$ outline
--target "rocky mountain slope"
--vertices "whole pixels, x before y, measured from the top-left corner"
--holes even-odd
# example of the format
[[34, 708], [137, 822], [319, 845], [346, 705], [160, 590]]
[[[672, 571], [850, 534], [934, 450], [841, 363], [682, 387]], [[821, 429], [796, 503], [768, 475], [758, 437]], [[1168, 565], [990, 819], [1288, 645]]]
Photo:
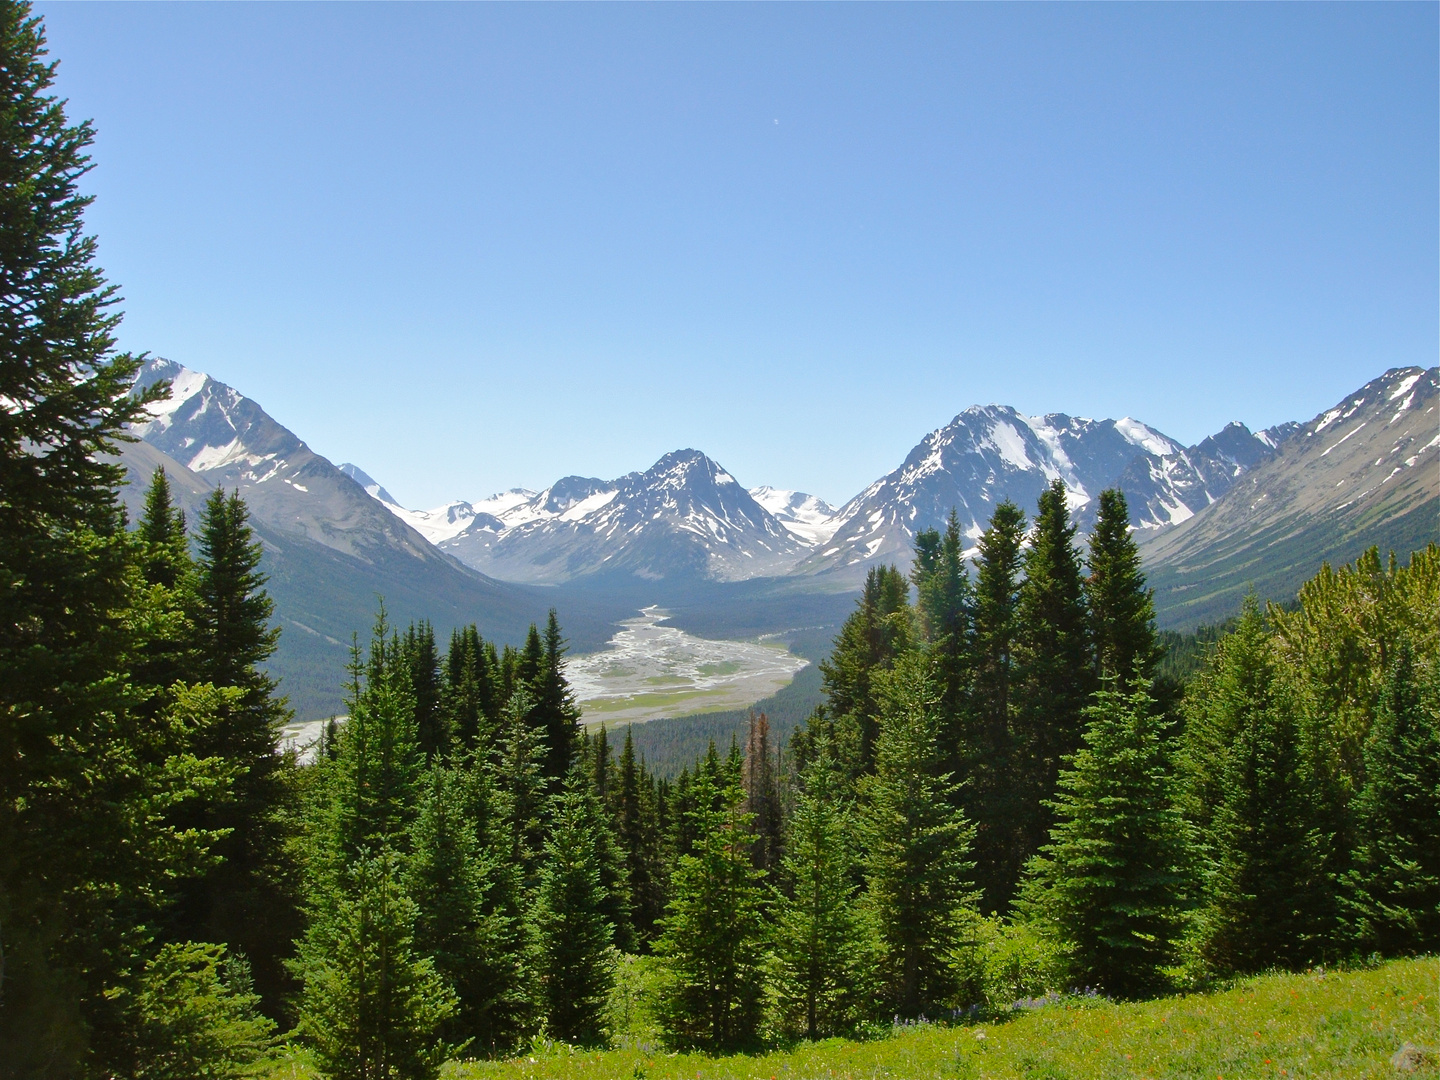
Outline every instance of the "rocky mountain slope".
[[698, 451], [686, 449], [667, 454], [647, 470], [609, 481], [571, 475], [534, 495], [517, 490], [473, 506], [471, 520], [460, 532], [438, 542], [441, 549], [485, 574], [508, 581], [555, 584], [598, 575], [653, 580], [684, 577], [716, 581], [730, 581], [785, 573], [806, 551], [805, 545], [716, 463]]
[[[475, 621], [486, 636], [519, 643], [530, 621], [544, 618], [548, 598], [486, 578], [458, 563], [386, 509], [361, 484], [316, 453], [249, 398], [203, 374], [168, 361], [153, 360], [140, 372], [140, 385], [170, 379], [172, 398], [151, 408], [152, 419], [134, 430], [143, 440], [123, 447], [121, 456], [131, 479], [121, 494], [133, 518], [139, 514], [145, 489], [156, 467], [164, 466], [193, 528], [205, 498], [217, 487], [239, 491], [250, 507], [254, 528], [265, 546], [264, 565], [283, 635], [272, 666], [301, 718], [327, 715], [342, 707], [340, 691], [351, 633], [367, 634], [381, 596], [395, 622], [428, 617], [443, 636], [452, 627]], [[578, 609], [567, 613], [566, 631], [581, 645], [597, 645], [609, 636], [608, 619]]]
[[1142, 547], [1162, 626], [1191, 626], [1224, 618], [1237, 609], [1245, 592], [1252, 588], [1263, 598], [1287, 598], [1327, 560], [1336, 563], [1352, 560], [1372, 544], [1401, 556], [1440, 538], [1440, 369], [1393, 368], [1304, 425], [1294, 425], [1273, 453], [1237, 478], [1227, 494], [1174, 528], [1148, 538]]

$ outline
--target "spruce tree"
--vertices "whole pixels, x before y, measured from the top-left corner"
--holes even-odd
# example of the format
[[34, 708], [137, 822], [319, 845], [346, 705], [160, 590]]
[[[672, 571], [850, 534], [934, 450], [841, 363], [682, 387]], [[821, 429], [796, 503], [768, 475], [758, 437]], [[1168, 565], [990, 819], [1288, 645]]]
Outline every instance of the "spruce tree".
[[952, 508], [943, 535], [935, 529], [917, 534], [912, 577], [917, 593], [916, 616], [934, 665], [936, 681], [940, 690], [941, 748], [949, 755], [952, 767], [968, 775], [968, 767], [980, 750], [971, 698], [975, 649], [974, 633], [975, 593], [965, 565], [963, 542], [958, 516]]
[[1014, 830], [1019, 814], [1011, 721], [1011, 706], [1015, 642], [1017, 631], [1022, 544], [1026, 529], [1025, 514], [1009, 499], [999, 503], [979, 541], [975, 590], [972, 710], [973, 742], [963, 766], [962, 801], [976, 828], [975, 846], [976, 878], [985, 912], [1002, 912], [1008, 908], [1021, 871], [1021, 844]]
[[[531, 722], [542, 729], [546, 748], [544, 772], [552, 788], [558, 789], [565, 779], [576, 751], [579, 735], [581, 713], [564, 673], [564, 658], [567, 647], [561, 634], [555, 610], [550, 609], [542, 641], [543, 649], [537, 673], [530, 683], [533, 700]], [[526, 657], [528, 662], [530, 647], [527, 641]]]
[[513, 696], [508, 704], [496, 750], [491, 763], [497, 797], [497, 843], [502, 844], [506, 857], [520, 874], [526, 890], [533, 887], [543, 840], [543, 816], [545, 808], [545, 780], [543, 769], [546, 754], [541, 731], [528, 723], [531, 701], [527, 692], [520, 690]]
[[619, 837], [629, 890], [629, 906], [637, 947], [647, 947], [654, 938], [656, 922], [663, 912], [664, 894], [660, 842], [663, 831], [657, 816], [655, 794], [642, 762], [637, 762], [631, 732], [628, 726], [618, 769]]
[[754, 837], [739, 785], [726, 779], [711, 746], [712, 767], [699, 767], [690, 789], [689, 829], [693, 837], [691, 852], [680, 856], [674, 868], [662, 934], [655, 946], [664, 973], [658, 1008], [668, 1037], [676, 1044], [718, 1050], [739, 1048], [754, 1041], [761, 1021], [765, 927], [760, 873], [752, 866], [751, 853]]
[[863, 1016], [867, 990], [865, 938], [857, 900], [856, 820], [844, 781], [827, 746], [821, 746], [818, 755], [801, 776], [803, 789], [792, 816], [783, 870], [789, 893], [776, 892], [774, 903], [772, 986], [781, 1029], [813, 1040], [848, 1033]]
[[238, 689], [242, 695], [196, 748], [198, 756], [219, 758], [241, 769], [229, 800], [213, 804], [202, 824], [229, 832], [217, 851], [224, 861], [215, 871], [186, 891], [179, 917], [185, 933], [198, 939], [221, 941], [250, 958], [261, 994], [272, 1009], [288, 989], [282, 961], [300, 928], [287, 833], [279, 813], [288, 797], [284, 760], [277, 752], [280, 726], [292, 716], [273, 679], [263, 667], [275, 650], [280, 630], [269, 625], [273, 608], [260, 567], [263, 550], [248, 523], [248, 509], [237, 493], [215, 492], [207, 502], [200, 519], [190, 621], [196, 633], [196, 679]]
[[1156, 715], [1155, 703], [1145, 689], [1138, 659], [1130, 693], [1123, 693], [1110, 685], [1098, 692], [1087, 712], [1086, 743], [1060, 777], [1050, 842], [1030, 865], [1024, 905], [1034, 916], [1051, 925], [1068, 948], [1074, 983], [1098, 988], [1115, 997], [1141, 997], [1165, 987], [1164, 969], [1176, 961], [1187, 867], [1183, 821], [1172, 798], [1172, 773], [1164, 742], [1167, 722]]
[[450, 749], [450, 738], [442, 701], [443, 693], [439, 665], [439, 658], [432, 626], [427, 620], [408, 627], [403, 644], [404, 662], [408, 668], [416, 707], [416, 729], [421, 750], [428, 760], [448, 753]]
[[[1324, 879], [1322, 838], [1314, 826], [1313, 786], [1304, 766], [1294, 705], [1278, 685], [1272, 652], [1255, 601], [1250, 597], [1232, 644], [1216, 658], [1224, 708], [1216, 719], [1233, 723], [1234, 730], [1225, 734], [1215, 723], [1187, 735], [1186, 752], [1193, 782], [1191, 804], [1206, 827], [1201, 844], [1207, 867], [1204, 905], [1200, 914], [1203, 956], [1217, 971], [1247, 973], [1278, 965], [1293, 968], [1320, 957], [1328, 934], [1330, 890]], [[1228, 742], [1216, 746], [1211, 740], [1228, 735]]]
[[605, 916], [609, 895], [601, 880], [601, 865], [597, 853], [610, 837], [585, 777], [573, 771], [564, 791], [552, 797], [551, 818], [537, 894], [535, 922], [539, 971], [548, 1030], [556, 1037], [584, 1045], [598, 1045], [605, 1040], [605, 1008], [614, 977], [613, 923]]
[[432, 958], [438, 975], [456, 993], [456, 1009], [440, 1030], [447, 1043], [480, 1052], [510, 1046], [516, 1034], [515, 997], [522, 991], [523, 947], [512, 912], [494, 910], [506, 885], [486, 847], [482, 821], [489, 809], [476, 804], [490, 801], [484, 774], [435, 763], [426, 770], [410, 842], [411, 855], [405, 870], [404, 888], [417, 905], [414, 942], [416, 953]]
[[862, 833], [866, 849], [864, 906], [875, 940], [879, 994], [886, 1007], [902, 1017], [936, 1016], [955, 988], [948, 957], [960, 942], [967, 908], [972, 906], [970, 849], [974, 831], [957, 808], [953, 779], [944, 769], [936, 738], [936, 691], [922, 656], [911, 656], [884, 680], [883, 712], [874, 773], [862, 782]]
[[742, 769], [742, 785], [745, 793], [744, 810], [751, 815], [756, 838], [752, 855], [757, 868], [768, 873], [776, 867], [781, 856], [781, 807], [777, 770], [772, 751], [768, 718], [764, 712], [750, 709], [747, 719], [747, 736]]
[[167, 475], [163, 466], [156, 469], [146, 493], [143, 511], [137, 530], [145, 550], [143, 570], [146, 581], [174, 591], [188, 576], [191, 566], [186, 537], [186, 522], [184, 512], [175, 508]]
[[1389, 956], [1435, 953], [1440, 947], [1440, 661], [1433, 661], [1428, 674], [1417, 671], [1412, 649], [1406, 643], [1397, 648], [1390, 673], [1382, 685], [1375, 718], [1365, 746], [1366, 784], [1352, 804], [1358, 843], [1346, 885], [1346, 913], [1354, 945]]
[[855, 612], [846, 621], [836, 638], [830, 657], [820, 663], [828, 714], [837, 731], [837, 753], [853, 778], [872, 768], [878, 726], [878, 701], [874, 686], [875, 673], [885, 671], [913, 648], [912, 612], [908, 600], [909, 584], [894, 566], [871, 567]]
[[[140, 358], [115, 352], [118, 295], [95, 264], [96, 239], [84, 231], [84, 213], [93, 198], [80, 192], [95, 131], [88, 122], [72, 124], [54, 87], [55, 63], [47, 58], [43, 25], [27, 3], [0, 3], [0, 272], [5, 284], [5, 317], [0, 320], [0, 546], [0, 909], [4, 914], [5, 985], [0, 1014], [0, 1059], [17, 1072], [78, 1072], [92, 1033], [112, 1010], [104, 988], [137, 964], [135, 919], [149, 916], [137, 897], [152, 892], [149, 874], [176, 871], [144, 862], [165, 829], [150, 812], [164, 768], [168, 748], [138, 706], [148, 692], [130, 679], [130, 651], [135, 644], [133, 541], [125, 535], [116, 493], [125, 471], [113, 455], [130, 423], [146, 420], [146, 407], [169, 394], [163, 383], [131, 395]], [[137, 749], [144, 743], [162, 752], [152, 759]]]
[[1151, 679], [1160, 654], [1155, 635], [1152, 592], [1146, 588], [1138, 549], [1130, 533], [1128, 508], [1123, 492], [1116, 488], [1100, 492], [1098, 518], [1089, 542], [1088, 565], [1090, 572], [1084, 583], [1085, 606], [1090, 620], [1090, 635], [1097, 673], [1128, 678], [1138, 670], [1141, 679]]
[[428, 1080], [436, 1076], [449, 1050], [438, 1038], [441, 1027], [457, 1008], [454, 993], [436, 972], [431, 958], [418, 956], [413, 935], [420, 910], [401, 885], [401, 857], [386, 845], [376, 853], [365, 847], [314, 899], [309, 927], [299, 947], [296, 966], [303, 974], [299, 1029], [313, 1047], [323, 1072], [336, 1080], [370, 1080], [381, 1077], [403, 1080]]
[[1074, 542], [1077, 531], [1070, 518], [1064, 484], [1057, 479], [1041, 496], [1030, 547], [1024, 554], [1025, 580], [1019, 591], [1015, 648], [1016, 673], [1014, 711], [1016, 816], [1018, 852], [1022, 864], [1043, 845], [1054, 818], [1048, 804], [1054, 796], [1063, 759], [1080, 748], [1083, 726], [1083, 711], [1096, 684], [1090, 649], [1079, 552]]

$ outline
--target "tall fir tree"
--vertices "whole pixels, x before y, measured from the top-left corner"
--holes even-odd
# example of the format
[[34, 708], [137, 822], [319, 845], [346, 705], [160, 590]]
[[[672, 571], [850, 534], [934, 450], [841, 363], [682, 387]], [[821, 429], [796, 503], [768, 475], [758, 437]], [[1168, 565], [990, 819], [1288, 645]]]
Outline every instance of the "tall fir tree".
[[790, 890], [776, 893], [771, 980], [776, 1011], [782, 1030], [811, 1040], [845, 1034], [863, 1018], [868, 991], [866, 941], [857, 899], [856, 820], [844, 781], [827, 745], [822, 747], [801, 778], [803, 790], [792, 815], [783, 871]]
[[1128, 507], [1123, 492], [1116, 488], [1100, 492], [1098, 517], [1089, 542], [1088, 562], [1089, 574], [1084, 583], [1085, 606], [1090, 622], [1090, 638], [1097, 674], [1129, 678], [1138, 671], [1141, 679], [1150, 680], [1160, 655], [1155, 632], [1152, 592], [1146, 588], [1138, 549], [1131, 536]]
[[433, 1080], [450, 1051], [437, 1036], [457, 1006], [453, 992], [436, 972], [432, 959], [418, 955], [413, 936], [420, 910], [402, 887], [401, 857], [386, 845], [373, 854], [368, 847], [342, 869], [312, 905], [310, 924], [299, 948], [296, 966], [303, 974], [299, 1029], [312, 1045], [324, 1074], [337, 1080], [371, 1080], [382, 1077], [398, 1080]]
[[952, 777], [945, 770], [937, 741], [936, 692], [924, 656], [907, 657], [884, 681], [883, 710], [874, 773], [862, 782], [862, 834], [866, 849], [864, 909], [874, 935], [879, 996], [886, 1008], [903, 1017], [937, 1016], [955, 987], [949, 957], [961, 940], [967, 909], [974, 904], [969, 853], [974, 831], [958, 809]]
[[565, 790], [552, 797], [551, 826], [546, 839], [535, 912], [538, 964], [548, 1031], [557, 1037], [584, 1045], [597, 1045], [605, 1040], [605, 1013], [608, 995], [614, 981], [615, 959], [613, 944], [614, 925], [605, 915], [610, 894], [602, 882], [600, 851], [610, 839], [608, 828], [590, 788], [590, 779], [577, 770], [570, 775]]
[[524, 890], [528, 892], [534, 886], [543, 842], [546, 784], [543, 770], [546, 753], [542, 732], [527, 721], [533, 707], [528, 693], [520, 689], [509, 700], [495, 752], [490, 761], [497, 797], [497, 840], [507, 859], [520, 875]]
[[5, 985], [0, 1007], [0, 1058], [17, 1071], [77, 1072], [83, 1059], [106, 1053], [90, 1035], [112, 1010], [104, 989], [139, 962], [134, 920], [150, 913], [140, 897], [153, 891], [148, 875], [168, 873], [163, 861], [146, 865], [164, 831], [150, 812], [170, 749], [140, 705], [148, 690], [130, 681], [134, 585], [132, 551], [115, 495], [125, 473], [113, 456], [128, 424], [146, 419], [146, 406], [168, 395], [162, 383], [131, 396], [140, 358], [115, 352], [118, 295], [94, 262], [96, 239], [84, 231], [84, 213], [92, 198], [79, 191], [95, 132], [88, 122], [72, 125], [54, 88], [55, 63], [47, 58], [43, 24], [27, 4], [7, 2], [0, 5], [0, 270], [5, 282], [5, 315], [0, 322], [0, 525], [0, 911], [4, 912]]
[[175, 507], [168, 478], [162, 465], [156, 469], [146, 493], [142, 515], [137, 530], [145, 549], [143, 571], [147, 583], [174, 590], [185, 581], [192, 567], [187, 542], [185, 513]]
[[1133, 998], [1155, 993], [1166, 987], [1165, 969], [1177, 961], [1188, 868], [1183, 820], [1173, 800], [1173, 778], [1165, 741], [1166, 720], [1157, 715], [1154, 700], [1144, 688], [1142, 661], [1137, 657], [1129, 694], [1114, 688], [1113, 678], [1088, 709], [1084, 745], [1061, 775], [1050, 842], [1030, 865], [1023, 903], [1034, 917], [1052, 926], [1067, 948], [1074, 984], [1098, 987], [1110, 995]]
[[957, 775], [968, 776], [983, 754], [983, 740], [976, 726], [972, 697], [975, 651], [974, 629], [975, 601], [974, 588], [966, 568], [960, 522], [953, 508], [943, 533], [931, 529], [917, 535], [912, 577], [917, 593], [916, 613], [920, 630], [934, 664], [935, 680], [940, 691], [941, 745]]
[[186, 534], [184, 513], [174, 507], [169, 483], [163, 468], [156, 469], [145, 497], [144, 510], [136, 531], [142, 561], [141, 569], [151, 594], [148, 608], [155, 622], [131, 672], [138, 685], [163, 688], [150, 699], [150, 709], [163, 708], [169, 696], [163, 691], [177, 682], [194, 682], [199, 664], [193, 625], [190, 621], [191, 597], [194, 586], [194, 568]]
[[984, 911], [1001, 913], [1008, 908], [1021, 872], [1021, 845], [1015, 831], [1019, 813], [1011, 716], [1023, 541], [1026, 530], [1025, 514], [1008, 498], [997, 505], [979, 541], [975, 593], [972, 709], [972, 744], [962, 768], [962, 801], [976, 828], [975, 846], [976, 878]]
[[750, 815], [756, 839], [752, 854], [756, 867], [768, 874], [777, 867], [782, 851], [782, 815], [778, 772], [767, 713], [750, 709], [747, 718], [747, 729], [742, 772], [742, 784], [745, 794], [743, 809]]
[[1366, 783], [1353, 802], [1357, 843], [1352, 868], [1345, 883], [1346, 915], [1354, 945], [1389, 956], [1433, 953], [1440, 949], [1440, 661], [1432, 661], [1429, 672], [1418, 671], [1411, 647], [1401, 643], [1381, 691], [1375, 717], [1365, 748]]
[[1076, 527], [1070, 519], [1065, 486], [1058, 479], [1041, 495], [1030, 546], [1024, 555], [1025, 580], [1019, 591], [1015, 648], [1016, 673], [1013, 721], [1015, 752], [1014, 783], [1018, 798], [1016, 821], [1017, 857], [1021, 866], [1044, 844], [1054, 819], [1050, 807], [1064, 758], [1080, 749], [1083, 727], [1083, 712], [1096, 685], [1090, 649], [1079, 552], [1075, 544]]
[[641, 762], [637, 761], [631, 732], [628, 726], [618, 768], [619, 839], [624, 859], [629, 889], [629, 905], [637, 947], [646, 948], [654, 940], [656, 924], [664, 910], [664, 867], [659, 843], [664, 831], [655, 804], [656, 794]]
[[764, 918], [761, 879], [750, 858], [754, 835], [742, 807], [743, 790], [726, 776], [712, 745], [709, 764], [698, 767], [690, 790], [689, 829], [693, 837], [690, 852], [679, 857], [673, 871], [670, 900], [655, 949], [664, 975], [658, 1008], [668, 1037], [676, 1044], [719, 1050], [743, 1047], [756, 1039], [762, 1014]]
[[1187, 733], [1186, 758], [1192, 786], [1188, 804], [1202, 826], [1202, 852], [1207, 868], [1200, 920], [1203, 956], [1214, 969], [1225, 972], [1255, 972], [1271, 966], [1295, 967], [1321, 957], [1329, 930], [1331, 891], [1323, 876], [1324, 851], [1315, 818], [1312, 784], [1305, 768], [1294, 706], [1277, 677], [1274, 655], [1253, 595], [1247, 599], [1239, 626], [1216, 659], [1212, 682], [1218, 684], [1219, 707]]
[[450, 747], [450, 735], [443, 706], [443, 692], [438, 651], [432, 625], [426, 620], [408, 627], [403, 642], [403, 658], [409, 672], [416, 709], [416, 730], [421, 750], [428, 760], [448, 754]]
[[285, 758], [278, 754], [279, 727], [292, 715], [273, 678], [263, 666], [275, 650], [280, 630], [270, 625], [274, 604], [265, 589], [266, 577], [259, 568], [264, 552], [248, 523], [249, 511], [237, 493], [218, 490], [207, 501], [200, 518], [190, 620], [196, 636], [197, 679], [238, 689], [242, 694], [196, 748], [198, 755], [220, 757], [240, 769], [229, 800], [212, 804], [203, 826], [229, 831], [217, 850], [224, 863], [185, 893], [178, 921], [187, 937], [224, 942], [249, 957], [261, 994], [272, 1009], [290, 989], [283, 964], [291, 940], [300, 932], [296, 872], [289, 850], [289, 831], [280, 812], [289, 798]]
[[869, 771], [873, 767], [874, 747], [878, 731], [878, 699], [875, 687], [875, 674], [888, 670], [914, 646], [913, 616], [908, 599], [909, 583], [894, 566], [883, 566], [870, 568], [858, 605], [837, 636], [830, 657], [820, 663], [826, 702], [826, 716], [834, 727], [837, 753], [853, 778]]

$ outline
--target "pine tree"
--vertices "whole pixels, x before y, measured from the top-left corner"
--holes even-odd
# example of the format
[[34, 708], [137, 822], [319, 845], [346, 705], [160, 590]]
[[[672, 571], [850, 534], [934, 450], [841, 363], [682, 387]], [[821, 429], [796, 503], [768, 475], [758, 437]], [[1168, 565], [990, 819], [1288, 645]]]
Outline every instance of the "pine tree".
[[[543, 636], [543, 650], [537, 674], [530, 683], [534, 704], [530, 721], [543, 729], [546, 749], [544, 772], [552, 787], [558, 789], [568, 773], [578, 742], [581, 713], [564, 673], [565, 641], [561, 635], [555, 610], [551, 608]], [[527, 641], [526, 657], [528, 662], [530, 647]]]
[[852, 776], [858, 776], [872, 768], [877, 731], [878, 703], [874, 687], [874, 674], [887, 670], [913, 647], [912, 613], [908, 602], [909, 584], [894, 566], [871, 567], [856, 611], [847, 619], [835, 641], [831, 656], [820, 663], [828, 713], [837, 731], [837, 753]]
[[1008, 499], [998, 504], [979, 542], [975, 594], [972, 710], [974, 744], [963, 767], [962, 801], [976, 828], [975, 848], [976, 878], [985, 912], [1002, 912], [1008, 908], [1021, 871], [1021, 844], [1014, 830], [1020, 812], [1015, 784], [1014, 742], [1011, 727], [1011, 706], [1015, 642], [1017, 631], [1022, 543], [1026, 529], [1025, 515]]
[[752, 817], [756, 840], [752, 855], [757, 869], [769, 873], [778, 865], [781, 855], [781, 809], [777, 770], [773, 759], [768, 716], [751, 708], [747, 720], [747, 736], [742, 769], [742, 784], [745, 794], [743, 810]]
[[530, 959], [518, 891], [518, 877], [502, 853], [498, 857], [490, 848], [494, 795], [486, 769], [433, 764], [427, 769], [411, 838], [411, 853], [405, 872], [405, 889], [418, 906], [414, 945], [418, 954], [433, 958], [438, 975], [456, 992], [457, 1010], [440, 1029], [446, 1043], [457, 1046], [468, 1044], [471, 1054], [511, 1048], [530, 1022]]
[[416, 729], [421, 750], [427, 760], [449, 753], [450, 737], [442, 704], [443, 693], [439, 667], [439, 658], [432, 626], [427, 620], [417, 624], [412, 624], [407, 630], [402, 647], [404, 662], [408, 669], [416, 708]]
[[146, 494], [142, 516], [137, 530], [145, 550], [143, 572], [147, 583], [174, 590], [188, 577], [191, 565], [186, 538], [186, 522], [184, 512], [175, 508], [167, 475], [163, 466], [156, 469]]
[[433, 961], [416, 953], [413, 931], [420, 912], [401, 884], [401, 858], [388, 846], [376, 853], [364, 848], [318, 895], [312, 907], [310, 926], [299, 948], [296, 967], [303, 973], [299, 1028], [314, 1048], [323, 1072], [337, 1080], [371, 1080], [382, 1077], [404, 1080], [427, 1080], [436, 1076], [449, 1050], [438, 1038], [439, 1030], [456, 1009], [455, 995], [436, 972]]
[[1017, 816], [1018, 857], [1022, 865], [1044, 843], [1054, 818], [1047, 804], [1054, 796], [1063, 759], [1080, 749], [1084, 711], [1096, 682], [1091, 655], [1075, 527], [1070, 520], [1064, 484], [1057, 480], [1041, 496], [1030, 548], [1024, 553], [1025, 580], [1019, 591], [1015, 653], [1018, 677], [1014, 689], [1015, 787], [1018, 797]]
[[1096, 986], [1112, 996], [1138, 997], [1157, 992], [1165, 987], [1164, 969], [1176, 960], [1186, 882], [1185, 827], [1172, 797], [1172, 777], [1165, 746], [1166, 721], [1157, 716], [1154, 701], [1144, 688], [1142, 661], [1137, 659], [1130, 694], [1106, 686], [1088, 709], [1084, 746], [1061, 775], [1050, 842], [1030, 866], [1024, 905], [1037, 918], [1052, 925], [1068, 949], [1076, 985]]
[[[1327, 932], [1329, 890], [1323, 878], [1323, 841], [1315, 828], [1310, 779], [1305, 772], [1294, 708], [1278, 685], [1271, 648], [1252, 595], [1229, 645], [1217, 657], [1221, 713], [1187, 734], [1186, 756], [1193, 781], [1190, 804], [1206, 827], [1201, 843], [1208, 870], [1201, 920], [1204, 958], [1219, 971], [1247, 973], [1274, 965], [1296, 967], [1319, 957]], [[1227, 733], [1215, 720], [1234, 728]], [[1229, 737], [1217, 746], [1210, 740]]]
[[618, 769], [619, 835], [629, 889], [629, 906], [637, 947], [647, 947], [654, 938], [656, 924], [664, 910], [663, 869], [660, 842], [663, 831], [655, 803], [656, 794], [641, 762], [637, 762], [631, 732], [628, 726]]
[[875, 937], [880, 995], [886, 1006], [902, 1017], [935, 1016], [952, 992], [954, 981], [947, 958], [959, 943], [966, 910], [972, 905], [970, 848], [974, 831], [957, 808], [953, 781], [943, 768], [936, 737], [935, 690], [923, 657], [911, 656], [886, 679], [875, 772], [862, 782], [862, 833], [866, 847], [864, 907]]
[[842, 777], [828, 747], [824, 746], [802, 776], [803, 789], [790, 822], [789, 842], [782, 866], [791, 891], [775, 895], [772, 982], [777, 1012], [784, 1030], [812, 1040], [846, 1033], [861, 1019], [866, 991], [865, 939], [856, 898], [855, 818]]
[[939, 709], [943, 719], [941, 744], [956, 769], [965, 768], [978, 749], [979, 739], [974, 731], [971, 692], [973, 679], [975, 595], [965, 564], [963, 542], [958, 516], [952, 508], [943, 535], [935, 529], [917, 534], [912, 577], [917, 593], [916, 614], [922, 636], [928, 647], [940, 693]]
[[1390, 673], [1381, 688], [1376, 716], [1365, 746], [1366, 784], [1352, 804], [1358, 839], [1353, 868], [1346, 881], [1347, 918], [1355, 945], [1389, 956], [1434, 953], [1440, 946], [1440, 662], [1433, 662], [1429, 672], [1421, 676], [1408, 643], [1399, 646]]
[[1098, 518], [1090, 539], [1088, 561], [1090, 572], [1084, 583], [1085, 606], [1090, 620], [1090, 635], [1097, 673], [1129, 678], [1138, 669], [1141, 679], [1150, 680], [1160, 654], [1155, 635], [1152, 592], [1146, 589], [1138, 549], [1130, 534], [1128, 506], [1120, 489], [1108, 489], [1100, 493]]
[[170, 866], [152, 861], [168, 828], [150, 812], [160, 791], [180, 778], [164, 774], [168, 747], [139, 707], [149, 691], [128, 677], [134, 637], [135, 562], [115, 494], [125, 472], [113, 455], [129, 424], [146, 419], [146, 407], [169, 394], [163, 383], [131, 396], [140, 358], [115, 352], [118, 295], [95, 264], [96, 239], [84, 232], [84, 213], [92, 198], [79, 191], [94, 133], [89, 123], [71, 124], [54, 89], [55, 63], [47, 59], [43, 26], [27, 3], [0, 4], [0, 273], [5, 283], [5, 315], [0, 324], [0, 516], [0, 911], [4, 911], [5, 1005], [0, 1010], [0, 1059], [17, 1072], [78, 1072], [92, 1033], [112, 1010], [103, 990], [138, 962], [135, 920], [150, 915], [143, 897], [190, 857], [193, 845], [183, 842]]
[[217, 852], [225, 862], [186, 892], [178, 919], [186, 936], [223, 942], [249, 959], [266, 1005], [274, 1009], [288, 988], [282, 961], [300, 927], [287, 832], [277, 813], [289, 798], [282, 757], [277, 753], [279, 727], [292, 716], [273, 679], [263, 667], [277, 645], [279, 630], [268, 625], [274, 609], [260, 567], [263, 551], [248, 523], [248, 509], [237, 493], [215, 492], [206, 503], [200, 520], [190, 619], [196, 635], [196, 679], [238, 689], [242, 695], [196, 749], [197, 755], [218, 757], [241, 769], [229, 800], [212, 805], [202, 824], [210, 828], [230, 830]]
[[520, 874], [526, 890], [533, 887], [543, 840], [543, 814], [545, 807], [544, 748], [542, 732], [527, 721], [532, 708], [528, 693], [520, 689], [509, 700], [496, 751], [491, 762], [498, 802], [497, 843], [503, 845], [505, 856]]
[[551, 820], [538, 889], [535, 921], [538, 944], [538, 962], [548, 1030], [557, 1037], [587, 1046], [605, 1042], [605, 1006], [614, 978], [613, 924], [604, 913], [609, 895], [602, 883], [599, 851], [609, 836], [585, 776], [573, 771], [564, 791], [552, 797]]
[[716, 1050], [741, 1047], [754, 1041], [761, 1020], [765, 925], [762, 911], [763, 893], [749, 854], [755, 838], [742, 807], [743, 793], [737, 784], [726, 781], [711, 747], [712, 767], [699, 767], [691, 786], [688, 820], [693, 843], [690, 853], [679, 856], [671, 881], [672, 894], [654, 951], [660, 956], [664, 978], [659, 1009], [668, 1037], [676, 1043]]

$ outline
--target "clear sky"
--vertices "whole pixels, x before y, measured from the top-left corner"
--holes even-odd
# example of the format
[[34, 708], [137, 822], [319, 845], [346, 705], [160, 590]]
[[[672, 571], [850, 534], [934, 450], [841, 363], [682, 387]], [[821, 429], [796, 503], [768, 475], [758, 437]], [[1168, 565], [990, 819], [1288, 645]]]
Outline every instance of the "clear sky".
[[422, 507], [576, 473], [612, 478], [682, 446], [704, 449], [746, 484], [801, 488], [838, 503], [895, 466], [923, 435], [972, 403], [1004, 402], [1025, 411], [1136, 417], [1189, 444], [1237, 418], [1257, 427], [1311, 416], [1390, 366], [1436, 363], [1440, 251], [1439, 5], [1413, 4], [1157, 5], [102, 5], [41, 3], [71, 114], [97, 123], [92, 216], [104, 266], [126, 298], [122, 343], [207, 371], [249, 395], [331, 460], [358, 462], [408, 505]]

